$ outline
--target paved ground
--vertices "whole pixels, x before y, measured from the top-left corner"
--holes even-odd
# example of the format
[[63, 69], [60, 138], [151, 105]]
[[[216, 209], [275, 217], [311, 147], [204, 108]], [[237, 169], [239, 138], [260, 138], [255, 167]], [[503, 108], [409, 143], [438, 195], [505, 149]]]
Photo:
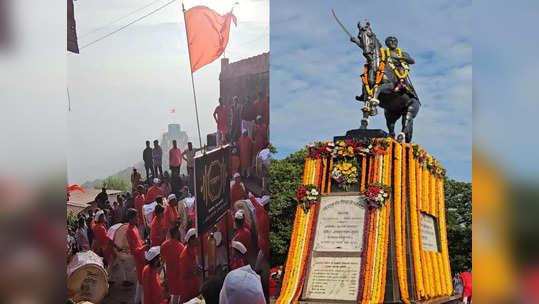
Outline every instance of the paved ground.
[[[109, 290], [109, 294], [105, 298], [102, 303], [105, 304], [131, 304], [134, 302], [134, 298], [136, 289], [136, 280], [137, 282], [135, 266], [133, 260], [129, 260], [116, 265], [109, 274], [110, 280], [116, 282], [110, 285]], [[134, 284], [128, 287], [123, 286], [122, 282], [125, 278], [128, 281]]]

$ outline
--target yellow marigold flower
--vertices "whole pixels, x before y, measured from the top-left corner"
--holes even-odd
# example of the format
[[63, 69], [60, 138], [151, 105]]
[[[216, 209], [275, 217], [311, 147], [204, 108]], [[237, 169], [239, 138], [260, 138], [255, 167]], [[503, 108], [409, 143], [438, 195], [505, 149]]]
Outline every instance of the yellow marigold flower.
[[340, 141], [338, 144], [340, 145], [338, 146], [344, 147], [345, 146], [345, 142], [344, 141]]
[[351, 168], [352, 172], [356, 172], [357, 170], [357, 168], [355, 167], [353, 167]]

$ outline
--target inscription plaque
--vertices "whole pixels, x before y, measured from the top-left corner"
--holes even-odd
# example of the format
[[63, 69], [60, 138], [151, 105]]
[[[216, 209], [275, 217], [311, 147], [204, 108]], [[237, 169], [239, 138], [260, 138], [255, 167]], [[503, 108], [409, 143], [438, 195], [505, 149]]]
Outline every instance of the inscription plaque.
[[438, 252], [437, 234], [436, 231], [435, 221], [433, 217], [429, 215], [421, 213], [421, 228], [422, 250], [429, 251]]
[[361, 261], [361, 257], [312, 257], [309, 276], [304, 297], [308, 299], [327, 300], [334, 300], [357, 301], [357, 295]]
[[345, 252], [356, 252], [361, 251], [363, 242], [363, 232], [365, 217], [365, 209], [362, 200], [359, 196], [328, 196], [321, 199], [317, 224], [315, 242], [313, 250], [318, 251]]

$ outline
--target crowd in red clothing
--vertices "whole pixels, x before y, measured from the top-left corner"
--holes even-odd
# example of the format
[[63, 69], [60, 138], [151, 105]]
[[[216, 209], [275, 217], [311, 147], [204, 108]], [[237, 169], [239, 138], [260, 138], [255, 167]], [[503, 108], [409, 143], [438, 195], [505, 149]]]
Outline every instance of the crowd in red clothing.
[[[199, 238], [193, 226], [194, 213], [188, 211], [187, 227], [183, 224], [178, 211], [179, 199], [172, 193], [166, 199], [162, 190], [157, 182], [146, 191], [142, 185], [138, 186], [133, 199], [133, 208], [128, 208], [122, 221], [127, 224], [125, 236], [129, 247], [129, 251], [135, 263], [137, 278], [137, 289], [134, 303], [139, 303], [143, 298], [145, 303], [182, 303], [199, 295], [201, 291], [200, 241], [204, 240], [204, 245], [207, 249], [210, 234], [206, 233]], [[216, 241], [216, 246], [223, 246], [223, 235], [231, 233], [229, 253], [230, 261], [219, 270], [223, 275], [230, 271], [250, 266], [262, 276], [261, 285], [267, 299], [269, 295], [269, 282], [264, 281], [264, 265], [269, 265], [269, 231], [268, 200], [259, 201], [252, 194], [248, 194], [238, 173], [231, 187], [231, 202], [248, 199], [255, 209], [256, 225], [247, 221], [243, 210], [235, 211], [232, 205], [229, 213], [232, 218], [228, 227], [222, 225], [223, 221], [211, 235]], [[111, 266], [117, 258], [116, 253], [121, 249], [116, 246], [108, 230], [112, 224], [103, 210], [99, 209], [90, 221], [88, 231], [92, 233], [91, 249], [104, 258], [105, 265]], [[143, 209], [150, 205], [155, 205], [151, 217], [151, 224], [149, 225]], [[159, 274], [162, 268], [161, 261], [166, 268], [163, 284], [159, 280]], [[149, 256], [151, 249], [158, 252], [159, 261], [155, 261], [155, 256]], [[181, 198], [190, 197], [186, 193]], [[252, 261], [249, 257], [256, 257]]]
[[[240, 172], [242, 176], [248, 178], [254, 175], [262, 179], [266, 178], [269, 174], [269, 97], [260, 92], [254, 101], [247, 97], [242, 100], [239, 96], [234, 96], [231, 103], [226, 104], [222, 97], [219, 100], [219, 104], [215, 109], [213, 115], [217, 125], [217, 143], [222, 144], [231, 143], [232, 149], [230, 173]], [[266, 188], [267, 184], [264, 180], [261, 187]]]

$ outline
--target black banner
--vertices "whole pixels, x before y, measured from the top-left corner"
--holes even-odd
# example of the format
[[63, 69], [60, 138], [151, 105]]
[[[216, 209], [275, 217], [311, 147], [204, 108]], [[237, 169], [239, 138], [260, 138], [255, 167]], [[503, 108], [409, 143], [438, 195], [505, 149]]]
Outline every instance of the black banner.
[[225, 214], [229, 207], [230, 178], [228, 175], [230, 152], [229, 144], [206, 153], [195, 158], [195, 177], [196, 211], [197, 228], [200, 235], [208, 230], [212, 226]]

